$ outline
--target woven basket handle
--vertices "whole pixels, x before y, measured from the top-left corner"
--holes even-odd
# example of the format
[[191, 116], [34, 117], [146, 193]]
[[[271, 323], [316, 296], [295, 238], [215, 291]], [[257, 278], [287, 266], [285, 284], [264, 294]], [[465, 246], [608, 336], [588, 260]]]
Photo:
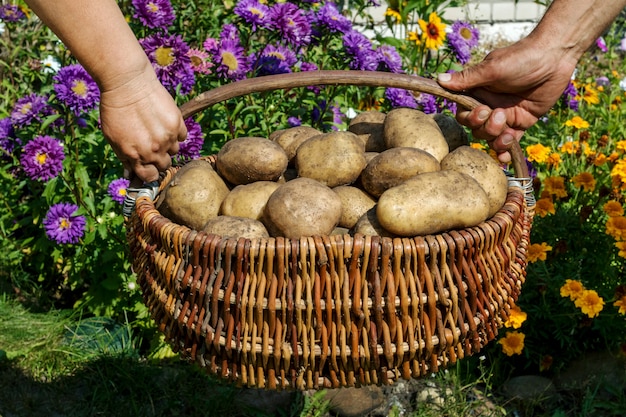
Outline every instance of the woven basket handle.
[[[180, 106], [183, 117], [187, 118], [217, 103], [233, 98], [250, 94], [275, 90], [318, 85], [347, 85], [398, 88], [435, 95], [450, 100], [467, 109], [472, 109], [482, 103], [467, 95], [457, 94], [444, 89], [435, 81], [421, 76], [383, 72], [367, 71], [324, 70], [320, 71], [301, 72], [266, 76], [247, 79], [224, 85], [202, 93]], [[528, 171], [523, 152], [518, 142], [514, 141], [509, 150], [512, 157], [512, 162], [516, 177], [521, 178], [528, 178]]]

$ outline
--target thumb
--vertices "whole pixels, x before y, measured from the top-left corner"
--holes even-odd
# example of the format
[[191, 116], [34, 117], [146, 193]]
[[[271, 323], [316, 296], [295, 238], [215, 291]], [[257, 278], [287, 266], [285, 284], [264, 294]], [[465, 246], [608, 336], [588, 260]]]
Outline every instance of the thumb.
[[455, 91], [463, 91], [472, 89], [483, 85], [485, 81], [480, 65], [475, 65], [477, 66], [469, 67], [459, 72], [445, 73], [441, 73], [437, 75], [437, 81], [444, 88]]

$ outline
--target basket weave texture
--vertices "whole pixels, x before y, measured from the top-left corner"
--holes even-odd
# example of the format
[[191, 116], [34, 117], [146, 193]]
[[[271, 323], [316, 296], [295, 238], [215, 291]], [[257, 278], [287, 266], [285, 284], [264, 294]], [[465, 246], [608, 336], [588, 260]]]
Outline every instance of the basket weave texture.
[[[514, 305], [525, 278], [526, 254], [534, 210], [525, 197], [527, 192], [512, 181], [504, 206], [490, 219], [474, 227], [426, 236], [399, 238], [357, 235], [303, 237], [299, 239], [274, 238], [250, 239], [223, 238], [173, 223], [155, 209], [155, 200], [179, 168], [172, 167], [162, 176], [156, 197], [139, 196], [127, 224], [127, 234], [133, 265], [146, 303], [159, 329], [176, 350], [211, 373], [244, 386], [272, 389], [313, 389], [381, 384], [427, 375], [479, 351], [496, 336]], [[214, 165], [217, 155], [204, 157]]]

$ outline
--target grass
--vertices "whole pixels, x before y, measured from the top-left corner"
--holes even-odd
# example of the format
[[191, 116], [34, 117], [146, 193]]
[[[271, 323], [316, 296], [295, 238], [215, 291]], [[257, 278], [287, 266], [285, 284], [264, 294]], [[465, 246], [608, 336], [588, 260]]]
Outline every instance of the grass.
[[[78, 416], [149, 417], [156, 416], [333, 417], [323, 391], [306, 394], [295, 392], [262, 392], [258, 390], [238, 388], [207, 375], [202, 369], [173, 357], [159, 360], [151, 360], [139, 355], [138, 341], [133, 339], [130, 326], [117, 324], [105, 318], [81, 318], [64, 311], [32, 312], [18, 303], [0, 295], [0, 417]], [[591, 386], [579, 391], [559, 392], [559, 402], [515, 403], [497, 395], [499, 391], [495, 385], [493, 372], [474, 357], [471, 362], [460, 362], [457, 367], [439, 373], [436, 378], [414, 381], [422, 389], [412, 391], [412, 410], [390, 405], [385, 416], [430, 417], [494, 416], [545, 417], [621, 416], [626, 408], [626, 382], [621, 386]], [[435, 393], [435, 400], [427, 398], [429, 392]], [[393, 402], [391, 394], [385, 401]]]

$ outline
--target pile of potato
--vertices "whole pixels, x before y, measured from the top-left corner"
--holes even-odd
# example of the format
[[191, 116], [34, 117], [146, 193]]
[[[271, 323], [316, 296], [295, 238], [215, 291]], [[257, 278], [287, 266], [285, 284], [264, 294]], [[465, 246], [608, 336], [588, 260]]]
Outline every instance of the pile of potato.
[[269, 138], [244, 137], [231, 140], [224, 145], [217, 155], [214, 169], [208, 161], [202, 159], [189, 162], [179, 169], [157, 199], [156, 208], [175, 223], [222, 236], [251, 238], [281, 236], [294, 239], [306, 236], [354, 233], [385, 236], [415, 236], [433, 234], [452, 229], [474, 226], [494, 215], [504, 205], [509, 187], [505, 172], [487, 153], [470, 147], [465, 131], [452, 117], [441, 114], [430, 116], [416, 109], [398, 108], [385, 113], [376, 111], [363, 112], [352, 120], [347, 131], [322, 132], [306, 125], [273, 132]]

